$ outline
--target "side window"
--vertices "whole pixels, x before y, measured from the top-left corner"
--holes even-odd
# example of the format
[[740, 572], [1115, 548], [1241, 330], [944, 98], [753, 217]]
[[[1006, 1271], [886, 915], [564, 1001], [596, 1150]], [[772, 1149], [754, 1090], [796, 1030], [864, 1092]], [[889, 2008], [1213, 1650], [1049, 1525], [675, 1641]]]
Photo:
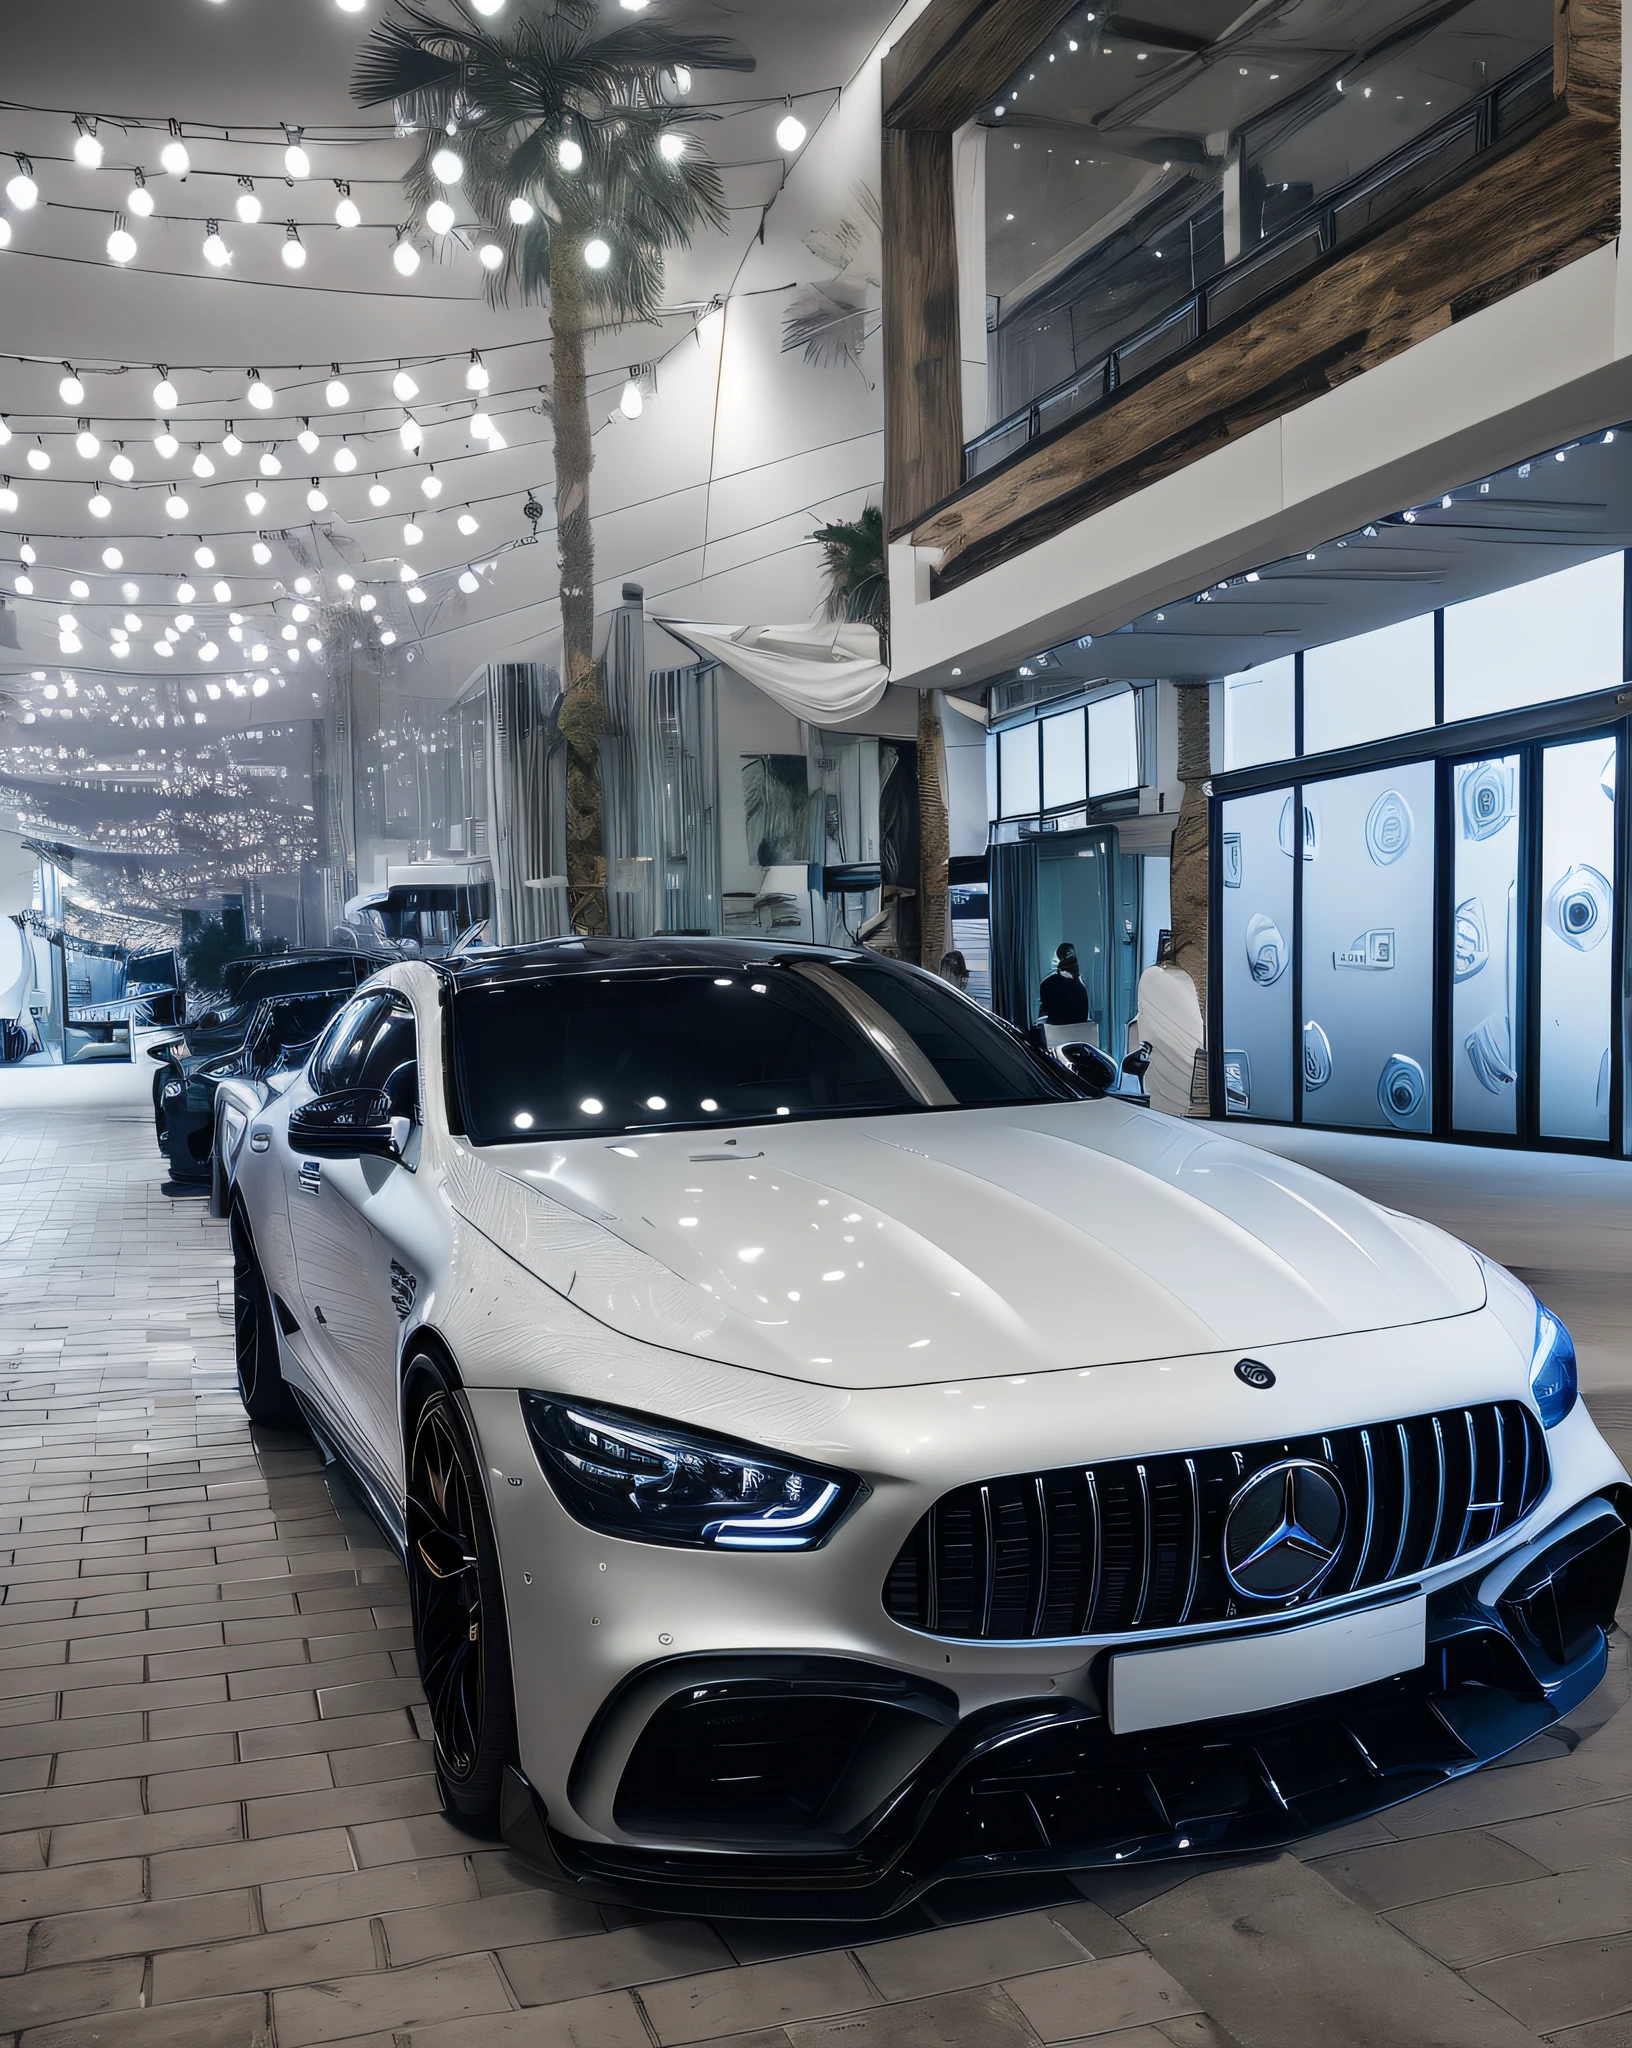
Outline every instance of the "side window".
[[391, 1096], [393, 1113], [418, 1120], [417, 1051], [413, 1012], [405, 1006], [395, 1005], [373, 1023], [369, 1043], [356, 1086], [384, 1090]]
[[373, 1027], [390, 1005], [390, 996], [372, 994], [355, 999], [342, 1009], [315, 1054], [312, 1069], [314, 1085], [324, 1094], [360, 1085], [359, 1076], [373, 1037]]

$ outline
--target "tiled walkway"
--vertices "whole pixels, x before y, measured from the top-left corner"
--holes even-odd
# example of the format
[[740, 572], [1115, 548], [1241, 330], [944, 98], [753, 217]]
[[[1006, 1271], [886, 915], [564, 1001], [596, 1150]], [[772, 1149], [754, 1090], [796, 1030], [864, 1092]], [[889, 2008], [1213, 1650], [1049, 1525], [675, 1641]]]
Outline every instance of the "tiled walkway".
[[[195, 1198], [167, 1196], [146, 1110], [0, 1113], [0, 2041], [35, 2048], [284, 2048], [334, 2041], [377, 2048], [683, 2048], [1027, 2048], [1086, 2040], [1120, 2048], [1520, 2048], [1541, 2036], [1577, 2048], [1632, 2045], [1632, 1733], [1623, 1637], [1611, 1681], [1575, 1724], [1517, 1761], [1300, 1851], [1205, 1869], [1163, 1866], [1016, 1893], [966, 1891], [887, 1929], [807, 1932], [656, 1919], [555, 1898], [503, 1851], [475, 1844], [440, 1819], [421, 1728], [400, 1569], [306, 1441], [249, 1431], [233, 1392], [226, 1237]], [[1327, 1163], [1397, 1203], [1436, 1215], [1546, 1281], [1555, 1306], [1578, 1319], [1595, 1405], [1632, 1449], [1632, 1171], [1528, 1161], [1518, 1197], [1493, 1155], [1327, 1141]]]

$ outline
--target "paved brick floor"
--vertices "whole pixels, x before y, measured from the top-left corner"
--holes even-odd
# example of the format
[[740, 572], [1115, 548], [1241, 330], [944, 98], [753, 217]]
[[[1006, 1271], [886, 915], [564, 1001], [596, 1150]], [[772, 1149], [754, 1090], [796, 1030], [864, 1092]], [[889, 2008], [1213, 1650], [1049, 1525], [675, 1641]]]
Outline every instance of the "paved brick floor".
[[[305, 1440], [249, 1431], [232, 1389], [227, 1241], [196, 1198], [166, 1195], [146, 1111], [0, 1112], [0, 2040], [40, 2048], [296, 2048], [319, 2042], [383, 2048], [685, 2048], [1030, 2048], [1090, 2040], [1103, 2048], [1507, 2048], [1544, 2038], [1576, 2048], [1632, 2045], [1632, 1725], [1623, 1637], [1611, 1681], [1579, 1717], [1511, 1764], [1292, 1853], [1200, 1869], [1167, 1866], [1014, 1892], [972, 1887], [881, 1929], [817, 1932], [656, 1919], [567, 1902], [535, 1886], [512, 1857], [455, 1833], [437, 1813], [398, 1565]], [[1502, 1163], [1488, 1154], [1296, 1138], [1368, 1191], [1439, 1217], [1536, 1277], [1579, 1328], [1595, 1407], [1632, 1449], [1632, 1172], [1573, 1161]]]

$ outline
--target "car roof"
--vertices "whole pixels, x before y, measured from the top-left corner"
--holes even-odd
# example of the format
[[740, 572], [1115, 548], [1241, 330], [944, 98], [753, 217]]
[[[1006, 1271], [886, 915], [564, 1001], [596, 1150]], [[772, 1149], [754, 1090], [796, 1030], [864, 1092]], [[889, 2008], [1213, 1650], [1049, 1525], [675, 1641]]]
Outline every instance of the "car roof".
[[[593, 972], [626, 971], [713, 966], [739, 969], [801, 959], [817, 963], [845, 963], [859, 958], [853, 950], [776, 942], [770, 938], [743, 940], [709, 937], [659, 937], [642, 939], [596, 938], [554, 940], [445, 958], [433, 964], [459, 989], [488, 988]], [[869, 962], [896, 969], [903, 965], [877, 954], [862, 954]]]

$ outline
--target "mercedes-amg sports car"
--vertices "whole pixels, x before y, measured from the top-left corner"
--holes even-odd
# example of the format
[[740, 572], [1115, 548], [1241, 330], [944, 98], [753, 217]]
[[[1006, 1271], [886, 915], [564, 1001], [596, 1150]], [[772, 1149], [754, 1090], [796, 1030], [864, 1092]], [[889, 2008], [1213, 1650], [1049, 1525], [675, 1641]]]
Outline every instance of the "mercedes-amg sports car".
[[564, 1888], [654, 1909], [805, 1918], [883, 1916], [939, 1880], [1262, 1847], [1382, 1808], [1510, 1750], [1576, 1706], [1600, 1679], [1628, 1549], [1632, 1486], [1579, 1400], [1570, 1335], [1511, 1275], [1449, 1237], [1259, 1150], [1100, 1092], [932, 976], [868, 955], [730, 940], [572, 941], [389, 967], [342, 1009], [297, 1080], [254, 1113], [238, 1161], [232, 1207], [240, 1386], [252, 1418], [303, 1419], [348, 1466], [403, 1552], [445, 1806], [474, 1830], [498, 1830]]

